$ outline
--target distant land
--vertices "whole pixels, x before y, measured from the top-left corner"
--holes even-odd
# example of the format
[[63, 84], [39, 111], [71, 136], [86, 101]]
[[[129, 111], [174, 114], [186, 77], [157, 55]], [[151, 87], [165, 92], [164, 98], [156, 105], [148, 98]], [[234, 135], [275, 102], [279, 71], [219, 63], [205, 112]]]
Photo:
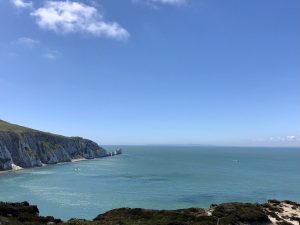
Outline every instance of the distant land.
[[62, 162], [71, 162], [75, 160], [92, 159], [107, 156], [108, 154], [105, 149], [101, 147], [96, 143], [90, 140], [79, 137], [67, 137], [60, 135], [45, 132], [13, 124], [0, 120], [0, 170], [16, 170], [24, 168], [40, 167], [46, 164], [54, 164]]

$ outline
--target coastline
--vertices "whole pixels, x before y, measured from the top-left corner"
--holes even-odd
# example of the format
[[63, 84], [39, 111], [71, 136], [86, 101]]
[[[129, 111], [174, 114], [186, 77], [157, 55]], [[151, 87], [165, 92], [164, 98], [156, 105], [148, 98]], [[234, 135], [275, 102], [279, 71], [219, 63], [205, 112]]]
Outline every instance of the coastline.
[[[88, 160], [92, 160], [93, 159], [88, 159], [82, 158], [80, 159], [76, 159], [72, 160], [69, 162], [60, 162], [53, 164], [41, 164], [43, 165], [39, 167], [25, 168], [20, 167], [14, 164], [12, 169], [8, 170], [6, 170], [0, 171], [0, 175], [3, 175], [8, 173], [17, 172], [24, 170], [31, 169], [37, 169], [50, 166], [60, 165], [70, 163], [74, 163]], [[96, 158], [94, 159], [98, 159], [100, 158]]]
[[60, 165], [70, 163], [77, 163], [83, 161], [93, 160], [98, 159], [110, 157], [115, 156], [120, 154], [113, 155], [110, 153], [109, 153], [106, 155], [101, 157], [89, 159], [81, 157], [81, 158], [72, 159], [71, 161], [67, 162], [60, 162], [53, 164], [42, 164], [42, 166], [38, 167], [25, 168], [15, 165], [17, 164], [12, 164], [12, 169], [8, 170], [6, 170], [0, 171], [0, 175], [2, 175], [13, 172], [16, 172], [28, 169], [36, 169], [44, 167], [51, 166]]
[[20, 171], [25, 169], [25, 168], [15, 165], [17, 164], [12, 164], [12, 169], [8, 170], [0, 171], [0, 175], [1, 175], [11, 172], [15, 172]]
[[90, 160], [85, 158], [82, 157], [82, 158], [73, 159], [72, 158], [71, 163], [83, 161]]

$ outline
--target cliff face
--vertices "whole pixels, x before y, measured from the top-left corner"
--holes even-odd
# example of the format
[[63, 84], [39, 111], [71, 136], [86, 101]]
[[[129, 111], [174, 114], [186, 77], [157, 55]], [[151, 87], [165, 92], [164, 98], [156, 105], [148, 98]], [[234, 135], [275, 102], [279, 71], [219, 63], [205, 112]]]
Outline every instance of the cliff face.
[[30, 129], [7, 123], [3, 121], [0, 121], [0, 170], [7, 170], [12, 169], [14, 165], [16, 165], [24, 168], [28, 168], [42, 166], [42, 164], [54, 164], [60, 162], [70, 162], [72, 159], [81, 158], [91, 159], [106, 156], [107, 154], [105, 150], [92, 141], [78, 137], [66, 137]]

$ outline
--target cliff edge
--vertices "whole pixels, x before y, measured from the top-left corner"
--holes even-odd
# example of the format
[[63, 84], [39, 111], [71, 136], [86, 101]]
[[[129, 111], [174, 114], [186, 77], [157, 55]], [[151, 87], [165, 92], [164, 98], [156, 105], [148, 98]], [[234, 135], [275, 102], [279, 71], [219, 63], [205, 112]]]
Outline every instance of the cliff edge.
[[26, 168], [39, 167], [45, 164], [55, 164], [61, 162], [70, 162], [74, 159], [84, 158], [89, 159], [97, 158], [107, 156], [107, 153], [104, 149], [94, 142], [80, 137], [67, 137], [63, 136], [40, 131], [28, 128], [13, 124], [0, 120], [0, 170], [9, 170], [19, 168]]

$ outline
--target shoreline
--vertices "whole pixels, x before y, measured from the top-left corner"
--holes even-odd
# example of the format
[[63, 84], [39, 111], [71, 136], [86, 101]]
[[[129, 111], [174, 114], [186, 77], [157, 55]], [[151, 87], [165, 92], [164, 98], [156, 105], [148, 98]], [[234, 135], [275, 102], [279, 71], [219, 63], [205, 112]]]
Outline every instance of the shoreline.
[[[42, 166], [38, 167], [39, 166], [29, 168], [25, 168], [15, 165], [17, 164], [12, 164], [12, 169], [0, 171], [0, 176], [4, 175], [8, 173], [10, 173], [22, 171], [29, 169], [37, 169], [45, 167], [59, 165], [71, 163], [76, 163], [84, 161], [94, 160], [104, 158], [115, 156], [117, 155], [111, 155], [109, 154], [111, 153], [107, 153], [107, 155], [101, 157], [89, 159], [87, 158], [81, 158], [71, 159], [71, 161], [67, 162], [60, 162], [53, 164], [42, 164]], [[118, 155], [120, 154], [116, 154]]]
[[83, 158], [80, 158], [72, 159], [70, 163], [72, 163], [77, 162], [90, 160], [91, 159], [87, 159], [82, 157]]
[[15, 172], [23, 170], [25, 170], [25, 168], [15, 165], [17, 164], [12, 164], [12, 169], [8, 170], [6, 170], [0, 171], [0, 175], [7, 174], [5, 173]]

